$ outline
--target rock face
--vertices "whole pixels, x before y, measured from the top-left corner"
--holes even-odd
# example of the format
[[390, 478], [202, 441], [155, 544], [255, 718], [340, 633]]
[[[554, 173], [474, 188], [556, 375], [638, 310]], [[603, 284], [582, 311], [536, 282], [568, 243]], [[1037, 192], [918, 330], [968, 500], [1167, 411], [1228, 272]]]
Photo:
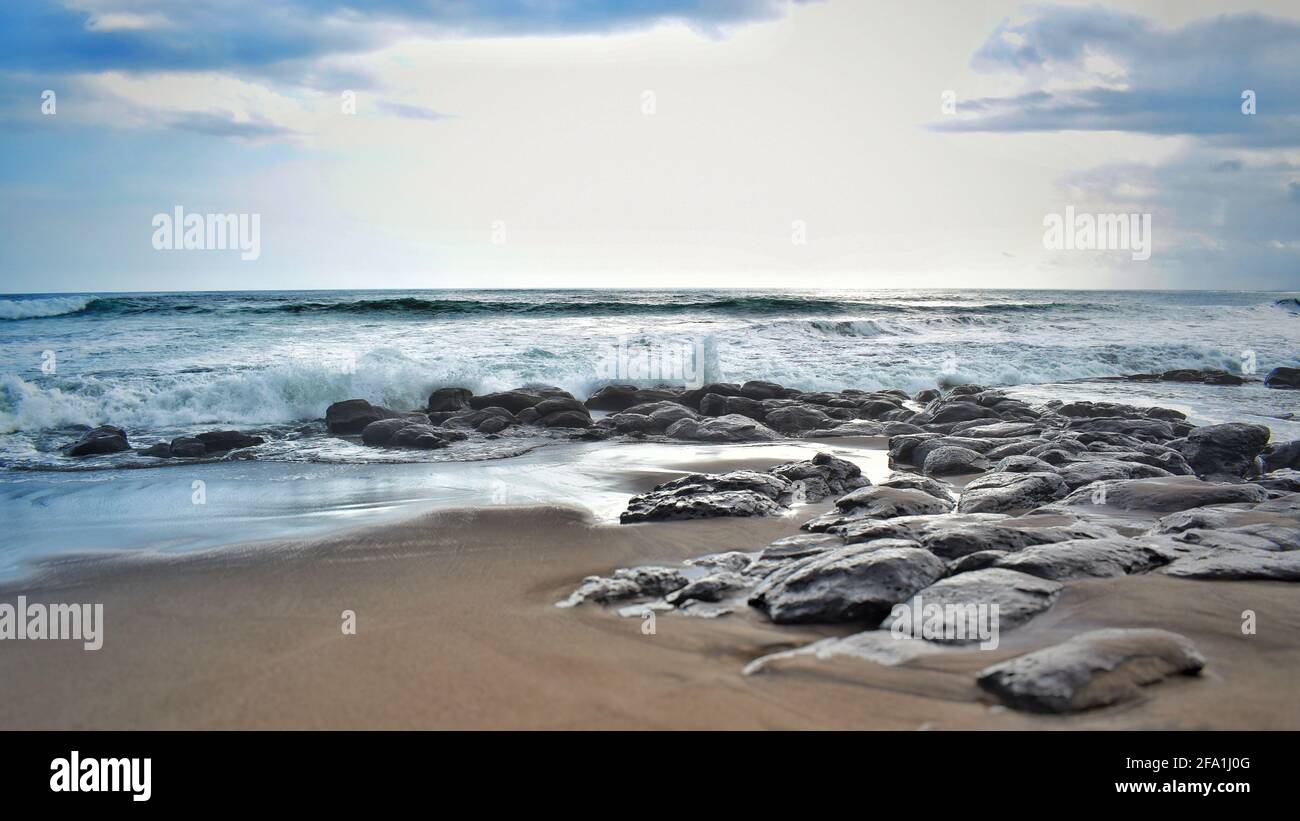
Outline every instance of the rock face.
[[64, 450], [65, 455], [73, 457], [79, 457], [114, 453], [125, 451], [130, 449], [124, 429], [110, 425], [104, 425], [86, 432], [74, 443]]
[[1028, 473], [999, 473], [987, 474], [969, 483], [962, 493], [957, 505], [957, 511], [963, 513], [997, 513], [1027, 510], [1066, 496], [1068, 489], [1063, 479], [1055, 473], [1032, 472]]
[[[951, 631], [947, 629], [952, 618], [959, 618], [963, 608], [972, 605], [997, 605], [999, 629], [1010, 629], [1022, 624], [1052, 605], [1064, 587], [1059, 583], [1011, 570], [995, 567], [963, 573], [943, 579], [923, 589], [908, 604], [915, 611], [936, 605], [945, 611], [945, 634], [951, 635], [957, 632], [955, 622]], [[890, 629], [894, 620], [891, 616], [880, 625], [882, 629]]]
[[397, 417], [397, 413], [381, 406], [376, 406], [363, 399], [352, 399], [331, 404], [326, 410], [326, 421], [329, 432], [339, 434], [357, 434], [362, 432], [367, 425], [378, 420]]
[[1033, 652], [987, 668], [978, 675], [978, 684], [1013, 708], [1034, 712], [1065, 713], [1103, 706], [1132, 699], [1140, 695], [1141, 688], [1175, 674], [1196, 675], [1203, 669], [1206, 661], [1187, 638], [1167, 631], [1154, 629], [1104, 629], [1081, 634], [1061, 644]]
[[1264, 382], [1266, 387], [1278, 389], [1300, 389], [1300, 368], [1288, 367], [1275, 367], [1265, 377]]
[[876, 621], [888, 613], [892, 606], [939, 579], [945, 571], [944, 563], [926, 550], [897, 543], [901, 546], [853, 546], [808, 557], [772, 574], [754, 592], [748, 603], [761, 610], [777, 623]]
[[1188, 463], [1198, 476], [1213, 479], [1239, 479], [1247, 475], [1254, 463], [1269, 441], [1270, 431], [1266, 426], [1243, 423], [1227, 423], [1195, 428], [1188, 434], [1179, 449]]

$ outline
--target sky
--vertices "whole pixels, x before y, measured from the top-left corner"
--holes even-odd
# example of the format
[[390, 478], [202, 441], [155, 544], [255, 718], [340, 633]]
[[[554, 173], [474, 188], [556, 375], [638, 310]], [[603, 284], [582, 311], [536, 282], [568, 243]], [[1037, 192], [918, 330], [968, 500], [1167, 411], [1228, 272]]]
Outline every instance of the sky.
[[[827, 0], [386, 0], [361, 4], [326, 0], [27, 0], [0, 4], [0, 291], [8, 293], [339, 288], [602, 287], [863, 288], [938, 287], [1300, 289], [1300, 5], [1293, 1], [1060, 3]], [[1045, 220], [1069, 209], [1078, 214], [1151, 214], [1151, 254], [1045, 247]], [[228, 250], [155, 249], [155, 215], [185, 213], [258, 215], [260, 252], [254, 260]]]

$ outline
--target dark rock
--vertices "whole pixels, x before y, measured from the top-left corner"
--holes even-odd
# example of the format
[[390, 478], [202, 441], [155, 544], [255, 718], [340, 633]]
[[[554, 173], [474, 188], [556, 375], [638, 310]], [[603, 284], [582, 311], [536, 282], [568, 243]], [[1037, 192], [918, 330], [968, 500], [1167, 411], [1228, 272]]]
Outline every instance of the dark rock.
[[1281, 469], [1294, 468], [1300, 468], [1300, 440], [1295, 440], [1290, 442], [1269, 444], [1261, 453], [1263, 471], [1267, 473]]
[[214, 454], [236, 449], [245, 448], [263, 444], [264, 438], [232, 430], [224, 430], [200, 433], [195, 437], [204, 444], [207, 454]]
[[1267, 387], [1277, 389], [1300, 389], [1300, 368], [1279, 366], [1274, 368], [1265, 376], [1264, 383]]
[[1056, 473], [989, 473], [970, 482], [962, 492], [956, 510], [962, 513], [1002, 513], [1027, 510], [1066, 496], [1068, 489], [1063, 479]]
[[941, 396], [940, 390], [932, 389], [926, 389], [918, 392], [913, 396], [913, 400], [918, 403], [923, 405], [927, 404]]
[[207, 449], [202, 441], [194, 437], [177, 437], [170, 442], [169, 455], [176, 458], [201, 458], [207, 455]]
[[1249, 484], [1215, 484], [1192, 477], [1175, 476], [1150, 479], [1120, 480], [1099, 482], [1072, 492], [1059, 503], [1061, 507], [1107, 506], [1122, 510], [1137, 510], [1158, 513], [1170, 513], [1208, 505], [1266, 501], [1268, 495], [1262, 488]]
[[989, 463], [981, 454], [968, 448], [956, 446], [942, 446], [931, 451], [926, 455], [922, 471], [928, 476], [964, 474], [980, 472], [988, 469]]
[[394, 433], [389, 440], [389, 444], [395, 447], [422, 449], [435, 449], [448, 446], [448, 441], [441, 435], [442, 430], [429, 425], [413, 424], [408, 424]]
[[1133, 699], [1141, 695], [1141, 688], [1175, 674], [1196, 675], [1204, 668], [1205, 660], [1190, 641], [1180, 635], [1158, 629], [1102, 629], [1078, 635], [1063, 643], [1020, 656], [985, 669], [978, 676], [977, 683], [1011, 707], [1022, 710], [1051, 713], [1073, 712]]
[[457, 387], [447, 387], [434, 390], [428, 399], [427, 408], [428, 412], [448, 412], [466, 410], [470, 409], [469, 401], [473, 393], [468, 389]]
[[1065, 541], [1028, 547], [999, 559], [994, 566], [1005, 568], [1056, 581], [1098, 577], [1111, 577], [1146, 571], [1166, 563], [1168, 559], [1159, 551], [1148, 545], [1129, 539], [1112, 538]]
[[578, 428], [588, 427], [593, 423], [590, 415], [584, 410], [560, 410], [545, 415], [539, 420], [541, 424], [547, 427]]
[[737, 442], [770, 441], [781, 439], [781, 435], [752, 419], [744, 416], [730, 414], [724, 416], [699, 420], [683, 419], [670, 426], [665, 432], [668, 437], [682, 440], [727, 443]]
[[862, 545], [839, 549], [799, 561], [765, 579], [754, 592], [748, 603], [764, 611], [773, 622], [781, 624], [794, 623], [859, 621], [874, 622], [886, 615], [894, 605], [942, 577], [945, 571], [943, 562], [927, 551], [915, 547]]
[[1178, 449], [1199, 477], [1238, 479], [1245, 476], [1252, 470], [1256, 457], [1260, 455], [1270, 438], [1270, 430], [1266, 426], [1244, 423], [1228, 423], [1195, 428], [1191, 431]]
[[784, 509], [778, 500], [790, 492], [791, 483], [784, 478], [754, 471], [734, 471], [726, 474], [692, 474], [658, 485], [650, 492], [632, 497], [619, 520], [624, 523], [658, 520], [702, 518], [706, 517], [772, 515]]
[[825, 413], [809, 405], [797, 405], [789, 407], [781, 408], [767, 413], [764, 421], [768, 427], [788, 435], [828, 427], [832, 424], [831, 418]]
[[[520, 390], [511, 390], [470, 397], [468, 401], [471, 408], [478, 410], [489, 408], [503, 408], [512, 415], [526, 408], [538, 405], [549, 397], [539, 392]], [[573, 398], [564, 392], [563, 397]]]
[[85, 433], [74, 443], [64, 450], [64, 455], [74, 457], [108, 454], [125, 451], [130, 449], [126, 434], [122, 428], [110, 425], [104, 425], [95, 428]]
[[839, 496], [871, 483], [861, 475], [861, 469], [854, 463], [835, 457], [828, 453], [818, 453], [811, 459], [779, 465], [770, 469], [769, 473], [787, 480], [800, 489], [805, 502], [815, 502], [828, 497]]
[[[997, 605], [1000, 629], [1011, 629], [1024, 623], [1053, 604], [1063, 587], [1060, 583], [997, 567], [963, 573], [940, 580], [919, 591], [908, 604], [913, 610], [920, 606], [923, 610], [937, 604], [944, 611], [945, 633], [950, 635], [956, 630], [948, 630], [948, 623], [955, 618], [960, 618], [964, 608], [970, 605]], [[892, 616], [881, 623], [881, 629], [890, 629], [894, 620]]]
[[572, 607], [587, 601], [593, 601], [601, 603], [640, 596], [656, 597], [665, 595], [686, 585], [689, 580], [676, 568], [650, 566], [646, 567], [617, 569], [611, 577], [590, 576], [565, 600], [556, 604], [560, 607]]
[[783, 398], [786, 394], [786, 389], [775, 383], [758, 380], [750, 380], [741, 385], [740, 390], [741, 396], [757, 400]]
[[[490, 416], [479, 422], [475, 429], [480, 433], [491, 434], [497, 434], [509, 427], [511, 423], [509, 419], [499, 416]], [[590, 423], [589, 417], [584, 417]], [[541, 422], [546, 423], [545, 418]]]
[[351, 399], [331, 404], [326, 411], [326, 422], [329, 432], [337, 434], [358, 434], [369, 424], [382, 419], [394, 418], [399, 415], [390, 409], [374, 405], [363, 399]]

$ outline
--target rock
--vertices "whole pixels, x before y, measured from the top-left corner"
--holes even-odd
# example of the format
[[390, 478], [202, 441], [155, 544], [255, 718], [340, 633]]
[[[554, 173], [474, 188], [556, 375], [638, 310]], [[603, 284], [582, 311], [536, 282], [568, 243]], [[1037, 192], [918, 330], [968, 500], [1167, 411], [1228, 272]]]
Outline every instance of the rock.
[[1300, 440], [1283, 443], [1275, 443], [1266, 447], [1261, 454], [1264, 473], [1270, 473], [1281, 469], [1300, 468]]
[[771, 441], [782, 439], [781, 435], [752, 419], [740, 415], [730, 414], [724, 416], [700, 420], [684, 419], [673, 424], [664, 432], [668, 437], [683, 440], [727, 443], [762, 441]]
[[1175, 674], [1196, 675], [1204, 668], [1205, 660], [1189, 640], [1177, 634], [1157, 629], [1104, 629], [1083, 633], [1060, 644], [1011, 659], [983, 670], [976, 679], [979, 685], [1013, 708], [1035, 712], [1066, 713], [1113, 704], [1139, 697], [1141, 688]]
[[1264, 502], [1268, 493], [1258, 486], [1247, 484], [1215, 484], [1192, 477], [1175, 476], [1150, 479], [1120, 480], [1099, 482], [1072, 492], [1059, 503], [1063, 508], [1093, 505], [1103, 505], [1122, 510], [1136, 510], [1160, 513], [1171, 513], [1196, 507], [1244, 502]]
[[655, 432], [654, 422], [646, 415], [622, 412], [605, 417], [618, 433], [627, 434], [641, 434]]
[[366, 426], [381, 419], [394, 418], [399, 415], [390, 409], [374, 405], [363, 399], [351, 399], [331, 404], [326, 411], [326, 422], [329, 432], [337, 434], [360, 434]]
[[466, 410], [470, 409], [469, 401], [473, 393], [468, 389], [457, 387], [447, 387], [434, 390], [428, 399], [427, 408], [428, 412], [445, 412]]
[[543, 426], [550, 427], [573, 428], [582, 428], [589, 427], [592, 423], [591, 416], [584, 410], [580, 411], [576, 410], [561, 410], [544, 415], [539, 421]]
[[1266, 387], [1277, 389], [1300, 389], [1300, 368], [1280, 366], [1274, 368], [1265, 376], [1264, 383]]
[[1063, 465], [1058, 472], [1068, 488], [1074, 490], [1097, 481], [1118, 479], [1149, 478], [1173, 475], [1168, 471], [1140, 463], [1109, 460], [1091, 460]]
[[674, 403], [665, 402], [659, 407], [650, 412], [648, 416], [652, 428], [657, 431], [664, 431], [673, 424], [683, 419], [698, 419], [699, 415], [688, 407]]
[[855, 436], [877, 436], [888, 435], [886, 427], [878, 422], [863, 420], [850, 420], [836, 424], [832, 427], [815, 429], [806, 433], [804, 437], [810, 439]]
[[847, 525], [881, 519], [889, 519], [902, 516], [945, 513], [952, 509], [950, 503], [917, 489], [881, 486], [870, 486], [860, 488], [837, 500], [836, 505], [839, 511], [825, 514], [804, 524], [803, 529], [815, 532], [842, 532]]
[[108, 454], [125, 451], [130, 449], [125, 431], [121, 428], [110, 425], [104, 425], [95, 428], [85, 433], [74, 443], [64, 450], [64, 455], [74, 457]]
[[783, 464], [770, 469], [769, 473], [781, 477], [802, 488], [803, 502], [815, 502], [828, 497], [844, 495], [853, 490], [871, 484], [861, 473], [861, 469], [855, 464], [823, 452], [815, 455], [813, 459]]
[[388, 445], [397, 432], [411, 423], [407, 420], [400, 418], [378, 420], [370, 423], [361, 431], [362, 441], [365, 445], [376, 446]]
[[786, 389], [775, 383], [758, 380], [751, 380], [742, 384], [740, 388], [741, 396], [756, 400], [760, 400], [776, 398], [783, 398], [786, 394]]
[[753, 581], [731, 571], [721, 571], [691, 581], [666, 596], [668, 603], [679, 605], [689, 600], [712, 602], [720, 601], [729, 593], [752, 586]]
[[1238, 479], [1247, 475], [1253, 467], [1256, 457], [1260, 455], [1270, 438], [1270, 430], [1266, 426], [1244, 423], [1228, 423], [1195, 428], [1191, 431], [1178, 449], [1198, 476], [1214, 479]]
[[686, 585], [689, 580], [676, 568], [653, 566], [629, 568], [617, 569], [611, 577], [589, 576], [566, 600], [557, 603], [557, 607], [572, 607], [587, 601], [594, 601], [600, 603], [640, 596], [656, 597], [665, 595]]
[[556, 396], [546, 398], [530, 407], [542, 418], [554, 413], [566, 411], [576, 412], [590, 419], [589, 409], [581, 402], [569, 396]]
[[916, 393], [912, 398], [915, 402], [923, 405], [927, 404], [940, 397], [941, 393], [935, 389], [926, 389]]
[[771, 515], [782, 511], [783, 507], [777, 500], [790, 491], [790, 484], [786, 479], [752, 471], [736, 471], [722, 475], [693, 474], [658, 485], [648, 493], [632, 497], [619, 519], [623, 524], [643, 521], [731, 516]]
[[[1024, 623], [1053, 604], [1063, 588], [1059, 583], [1011, 570], [995, 567], [968, 572], [942, 579], [919, 591], [908, 604], [911, 609], [926, 609], [935, 604], [944, 610], [945, 634], [952, 635], [956, 629], [948, 630], [948, 622], [958, 618], [967, 605], [997, 605], [999, 629], [1011, 629]], [[894, 620], [892, 615], [880, 625], [882, 629], [890, 629]]]
[[980, 472], [988, 469], [989, 463], [981, 454], [968, 448], [956, 446], [942, 446], [931, 451], [926, 455], [922, 471], [928, 476], [964, 474]]
[[177, 458], [201, 458], [207, 455], [207, 449], [203, 442], [195, 437], [179, 437], [172, 440], [169, 447], [168, 455]]
[[167, 458], [171, 455], [169, 442], [159, 442], [138, 451], [139, 455], [144, 456], [160, 458]]
[[1036, 457], [1025, 455], [1008, 455], [1001, 459], [993, 468], [994, 473], [1025, 473], [1044, 472], [1048, 473], [1057, 472], [1054, 466]]
[[676, 398], [676, 394], [666, 390], [643, 389], [633, 385], [607, 385], [599, 389], [589, 396], [584, 404], [589, 410], [622, 411], [647, 402]]
[[441, 435], [443, 431], [430, 425], [408, 424], [393, 434], [389, 441], [390, 445], [396, 447], [420, 449], [435, 449], [445, 447], [450, 443]]
[[1085, 578], [1099, 578], [1119, 576], [1146, 571], [1166, 563], [1168, 559], [1154, 548], [1131, 539], [1112, 538], [1108, 539], [1088, 539], [1065, 541], [1028, 547], [997, 560], [993, 566], [1004, 568], [1055, 581], [1064, 581]]
[[201, 433], [195, 437], [203, 443], [208, 454], [214, 454], [263, 444], [264, 438], [232, 430], [221, 430]]
[[738, 551], [728, 551], [723, 553], [711, 554], [685, 560], [684, 564], [693, 567], [710, 569], [716, 571], [723, 571], [740, 572], [746, 569], [754, 559], [754, 554]]
[[890, 611], [891, 607], [942, 577], [945, 569], [942, 561], [926, 550], [905, 546], [873, 547], [866, 545], [844, 548], [804, 559], [764, 580], [751, 596], [749, 603], [766, 613], [773, 622], [780, 624], [812, 622], [877, 621]]
[[797, 405], [789, 407], [781, 408], [772, 411], [767, 414], [764, 420], [768, 427], [788, 435], [828, 427], [832, 424], [831, 417], [814, 407], [807, 405]]
[[1233, 550], [1211, 551], [1186, 556], [1177, 559], [1162, 569], [1164, 574], [1184, 578], [1214, 580], [1253, 580], [1300, 581], [1300, 551], [1261, 551], [1238, 548]]
[[496, 392], [478, 396], [473, 396], [468, 400], [471, 408], [475, 410], [482, 410], [488, 408], [503, 408], [512, 416], [525, 408], [533, 407], [544, 401], [547, 397], [538, 392], [519, 390], [509, 390], [511, 391]]
[[1069, 430], [1080, 432], [1104, 432], [1124, 434], [1143, 441], [1154, 442], [1163, 442], [1171, 440], [1178, 436], [1171, 422], [1162, 420], [1101, 417], [1089, 419], [1074, 420], [1069, 423]]
[[509, 427], [511, 423], [509, 419], [499, 416], [489, 416], [478, 423], [475, 429], [479, 432], [487, 434], [494, 434], [499, 433]]
[[1063, 479], [1055, 473], [1039, 472], [1035, 473], [989, 473], [970, 482], [962, 492], [956, 510], [962, 513], [1000, 513], [1029, 510], [1040, 505], [1066, 496], [1068, 489]]
[[990, 549], [977, 551], [963, 556], [948, 563], [948, 576], [992, 567], [997, 560], [1007, 555], [1007, 551]]
[[941, 500], [951, 503], [955, 503], [956, 499], [947, 485], [932, 478], [910, 473], [895, 473], [879, 483], [879, 487], [887, 487], [919, 490]]
[[939, 424], [968, 421], [979, 419], [999, 419], [998, 414], [994, 411], [971, 402], [953, 402], [921, 416], [929, 418], [919, 424]]

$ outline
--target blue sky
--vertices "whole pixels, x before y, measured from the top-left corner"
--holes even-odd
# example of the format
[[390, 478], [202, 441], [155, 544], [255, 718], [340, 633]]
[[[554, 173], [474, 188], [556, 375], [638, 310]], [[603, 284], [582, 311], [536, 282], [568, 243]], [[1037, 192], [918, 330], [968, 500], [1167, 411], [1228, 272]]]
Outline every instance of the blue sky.
[[[747, 0], [379, 2], [355, 6], [331, 0], [31, 0], [0, 5], [0, 290], [11, 292], [340, 287], [894, 286], [1300, 288], [1300, 9], [1287, 2], [1060, 4]], [[1043, 218], [1068, 206], [1084, 212], [1152, 213], [1156, 248], [1149, 262], [1104, 252], [1062, 254], [1042, 247]], [[260, 213], [263, 252], [255, 262], [217, 251], [169, 253], [151, 247], [151, 217], [180, 205], [192, 213]], [[1243, 115], [1241, 94], [1254, 91], [1257, 113]], [[57, 113], [41, 112], [46, 89], [56, 92]]]

